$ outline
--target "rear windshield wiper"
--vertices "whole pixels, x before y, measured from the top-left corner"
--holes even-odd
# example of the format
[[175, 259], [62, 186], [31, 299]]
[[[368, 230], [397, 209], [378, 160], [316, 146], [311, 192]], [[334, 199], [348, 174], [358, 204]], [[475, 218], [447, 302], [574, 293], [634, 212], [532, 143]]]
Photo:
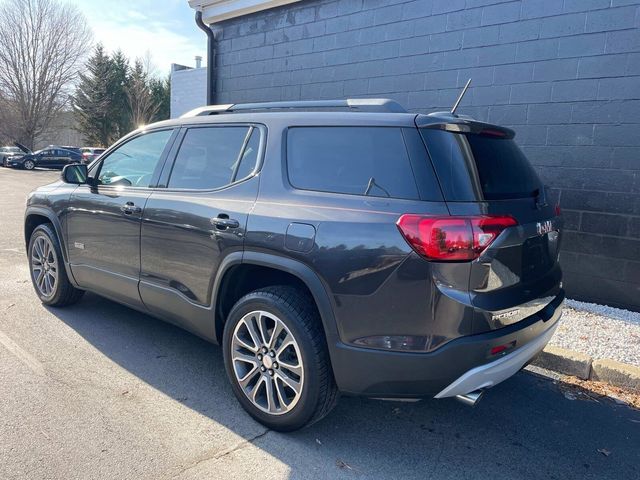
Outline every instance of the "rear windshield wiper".
[[391, 196], [387, 190], [378, 184], [376, 182], [374, 177], [371, 177], [368, 182], [366, 189], [364, 193], [365, 196], [368, 196], [370, 192], [374, 186], [381, 190], [385, 193], [387, 197], [391, 197]]

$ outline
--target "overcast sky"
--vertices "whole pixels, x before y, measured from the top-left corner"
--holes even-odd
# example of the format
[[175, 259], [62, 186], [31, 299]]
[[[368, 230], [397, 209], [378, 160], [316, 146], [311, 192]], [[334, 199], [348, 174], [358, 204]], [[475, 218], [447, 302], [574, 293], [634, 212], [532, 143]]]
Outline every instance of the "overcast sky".
[[71, 0], [83, 11], [94, 34], [94, 41], [101, 42], [110, 51], [121, 48], [130, 59], [143, 56], [148, 50], [151, 54], [153, 62], [159, 73], [168, 74], [172, 63], [176, 63], [194, 66], [196, 54], [203, 56], [203, 66], [206, 61], [206, 35], [195, 25], [194, 12], [188, 5], [187, 0]]

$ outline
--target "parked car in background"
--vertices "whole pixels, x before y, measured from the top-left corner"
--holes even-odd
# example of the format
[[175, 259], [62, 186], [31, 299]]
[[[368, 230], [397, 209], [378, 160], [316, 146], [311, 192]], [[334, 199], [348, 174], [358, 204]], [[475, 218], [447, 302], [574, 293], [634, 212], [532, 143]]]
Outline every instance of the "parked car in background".
[[[69, 146], [59, 145], [61, 146], [56, 146], [63, 149], [65, 149], [82, 155], [81, 148], [73, 146]], [[52, 146], [50, 145], [50, 147], [54, 147]]]
[[36, 167], [51, 168], [61, 168], [68, 164], [81, 163], [82, 155], [78, 152], [57, 146], [50, 146], [35, 152], [27, 153], [20, 157], [9, 157], [5, 166], [23, 168], [27, 170], [32, 170]]
[[89, 147], [83, 147], [79, 149], [82, 156], [82, 162], [86, 164], [90, 163], [96, 159], [106, 150], [105, 148]]
[[7, 166], [5, 162], [8, 157], [21, 157], [26, 153], [16, 146], [5, 146], [0, 148], [0, 165]]

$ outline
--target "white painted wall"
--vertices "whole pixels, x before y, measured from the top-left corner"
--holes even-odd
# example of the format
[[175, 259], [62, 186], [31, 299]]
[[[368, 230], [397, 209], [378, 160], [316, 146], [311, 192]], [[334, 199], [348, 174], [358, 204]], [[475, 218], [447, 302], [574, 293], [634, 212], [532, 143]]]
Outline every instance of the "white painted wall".
[[174, 71], [171, 74], [171, 118], [175, 118], [180, 116], [188, 111], [198, 107], [206, 105], [206, 82], [207, 68], [200, 68], [198, 69], [190, 69]]

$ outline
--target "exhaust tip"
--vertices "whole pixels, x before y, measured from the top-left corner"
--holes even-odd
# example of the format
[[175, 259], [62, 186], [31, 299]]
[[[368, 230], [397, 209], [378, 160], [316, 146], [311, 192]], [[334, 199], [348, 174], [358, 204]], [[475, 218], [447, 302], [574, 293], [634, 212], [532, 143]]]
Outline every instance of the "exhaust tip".
[[462, 403], [469, 406], [473, 407], [479, 402], [482, 397], [484, 393], [482, 390], [477, 390], [466, 394], [456, 395], [455, 398]]

